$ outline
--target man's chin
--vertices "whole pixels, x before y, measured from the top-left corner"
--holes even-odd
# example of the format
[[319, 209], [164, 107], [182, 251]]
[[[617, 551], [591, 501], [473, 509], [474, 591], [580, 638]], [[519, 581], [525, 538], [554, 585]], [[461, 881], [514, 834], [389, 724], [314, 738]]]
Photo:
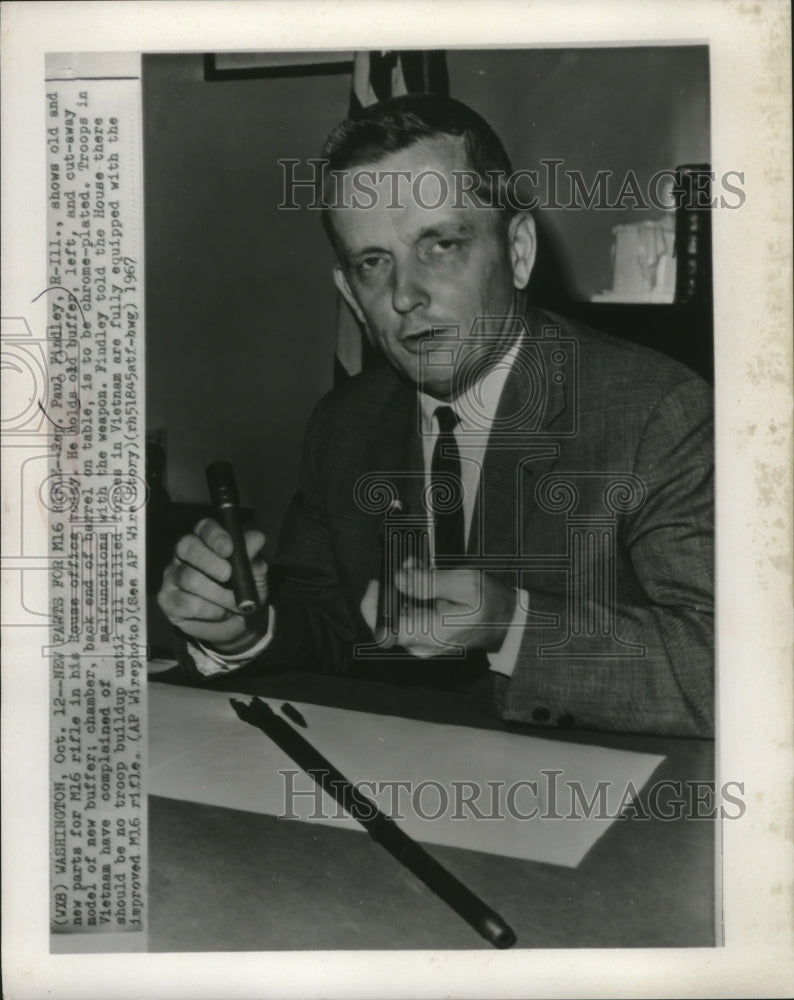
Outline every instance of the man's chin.
[[418, 390], [428, 395], [441, 400], [448, 400], [452, 398], [453, 392], [453, 388], [449, 379], [435, 379], [427, 376], [413, 380], [417, 383]]
[[417, 386], [419, 390], [439, 399], [450, 399], [452, 394], [452, 373], [448, 355], [442, 358], [434, 359], [428, 356], [427, 350], [401, 350], [403, 351], [384, 352], [392, 367]]

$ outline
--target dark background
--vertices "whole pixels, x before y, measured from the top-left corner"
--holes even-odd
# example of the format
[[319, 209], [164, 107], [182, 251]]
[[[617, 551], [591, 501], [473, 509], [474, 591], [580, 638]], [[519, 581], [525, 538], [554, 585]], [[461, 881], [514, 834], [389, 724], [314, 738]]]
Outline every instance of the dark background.
[[[349, 74], [205, 81], [203, 54], [156, 54], [143, 57], [148, 429], [160, 432], [166, 448], [165, 484], [172, 501], [206, 503], [205, 464], [222, 457], [235, 463], [243, 501], [256, 510], [256, 522], [274, 538], [296, 483], [304, 424], [315, 401], [332, 386], [337, 302], [330, 275], [332, 260], [317, 212], [280, 210], [282, 176], [278, 158], [315, 158], [328, 131], [346, 115], [350, 90]], [[634, 171], [642, 183], [656, 171], [709, 160], [709, 84], [707, 47], [448, 51], [450, 93], [480, 111], [501, 137], [516, 168], [533, 168], [541, 158], [557, 158], [592, 182], [597, 170]], [[558, 210], [537, 213], [545, 241], [545, 271], [556, 276], [573, 313], [588, 311], [581, 303], [612, 285], [612, 226], [659, 215], [655, 212]], [[708, 353], [710, 332], [672, 306], [609, 307], [589, 321], [679, 355]]]

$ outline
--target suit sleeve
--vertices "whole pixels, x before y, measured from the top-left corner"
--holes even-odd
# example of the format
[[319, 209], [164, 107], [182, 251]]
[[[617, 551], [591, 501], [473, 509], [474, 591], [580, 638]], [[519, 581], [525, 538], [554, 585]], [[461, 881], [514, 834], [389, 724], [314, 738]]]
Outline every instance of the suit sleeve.
[[[280, 532], [278, 549], [269, 566], [270, 601], [275, 611], [275, 625], [272, 638], [263, 652], [238, 668], [240, 673], [271, 673], [295, 670], [341, 674], [349, 668], [355, 627], [345, 596], [339, 582], [321, 487], [322, 479], [321, 456], [329, 451], [322, 444], [323, 408], [322, 400], [312, 415], [305, 437], [299, 490], [292, 500]], [[205, 682], [196, 665], [190, 644], [183, 637], [176, 650], [184, 674], [192, 681]]]
[[711, 390], [695, 377], [669, 390], [650, 412], [637, 443], [633, 472], [644, 484], [646, 496], [639, 509], [618, 519], [617, 542], [627, 554], [633, 577], [629, 587], [619, 584], [613, 610], [614, 633], [633, 655], [576, 656], [575, 643], [557, 647], [568, 628], [568, 595], [530, 591], [530, 609], [557, 617], [559, 627], [526, 627], [512, 678], [496, 678], [496, 702], [505, 719], [603, 729], [706, 737], [713, 736], [713, 671], [714, 625], [713, 592], [713, 432]]
[[323, 458], [334, 453], [323, 441], [324, 411], [322, 401], [312, 414], [305, 438], [299, 491], [293, 499], [281, 530], [278, 549], [270, 567], [270, 580], [277, 623], [272, 643], [253, 666], [270, 671], [292, 669], [341, 673], [349, 668], [352, 645], [356, 636], [356, 629], [346, 596], [340, 582], [322, 486], [324, 478]]

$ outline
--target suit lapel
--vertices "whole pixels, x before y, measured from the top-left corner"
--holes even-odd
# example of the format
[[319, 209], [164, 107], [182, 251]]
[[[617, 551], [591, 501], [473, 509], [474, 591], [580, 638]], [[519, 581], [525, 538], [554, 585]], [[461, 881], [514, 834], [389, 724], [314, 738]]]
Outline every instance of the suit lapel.
[[403, 502], [408, 512], [415, 514], [422, 512], [422, 492], [424, 485], [422, 446], [418, 423], [418, 405], [415, 389], [411, 386], [400, 382], [385, 400], [380, 413], [381, 429], [374, 437], [374, 442], [370, 453], [368, 467], [371, 474], [390, 484], [394, 495]]
[[549, 325], [552, 318], [528, 312], [520, 350], [504, 387], [487, 447], [469, 543], [469, 553], [475, 555], [525, 555], [534, 547], [527, 537], [527, 528], [536, 510], [535, 487], [541, 476], [552, 470], [559, 456], [560, 444], [554, 433], [555, 424], [562, 422], [571, 405], [567, 384], [553, 379], [555, 365], [550, 359], [555, 347]]

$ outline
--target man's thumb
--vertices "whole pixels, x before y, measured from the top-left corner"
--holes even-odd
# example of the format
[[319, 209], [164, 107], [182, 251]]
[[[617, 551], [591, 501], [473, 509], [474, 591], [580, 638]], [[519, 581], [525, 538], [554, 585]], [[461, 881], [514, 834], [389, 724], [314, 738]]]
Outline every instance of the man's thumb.
[[360, 606], [362, 617], [369, 628], [374, 634], [376, 626], [379, 591], [379, 582], [375, 579], [371, 579], [363, 596]]
[[247, 553], [251, 564], [252, 573], [260, 600], [263, 604], [267, 602], [268, 590], [267, 580], [268, 574], [268, 567], [261, 554], [264, 549], [266, 537], [260, 530], [246, 530], [245, 535], [245, 541]]

